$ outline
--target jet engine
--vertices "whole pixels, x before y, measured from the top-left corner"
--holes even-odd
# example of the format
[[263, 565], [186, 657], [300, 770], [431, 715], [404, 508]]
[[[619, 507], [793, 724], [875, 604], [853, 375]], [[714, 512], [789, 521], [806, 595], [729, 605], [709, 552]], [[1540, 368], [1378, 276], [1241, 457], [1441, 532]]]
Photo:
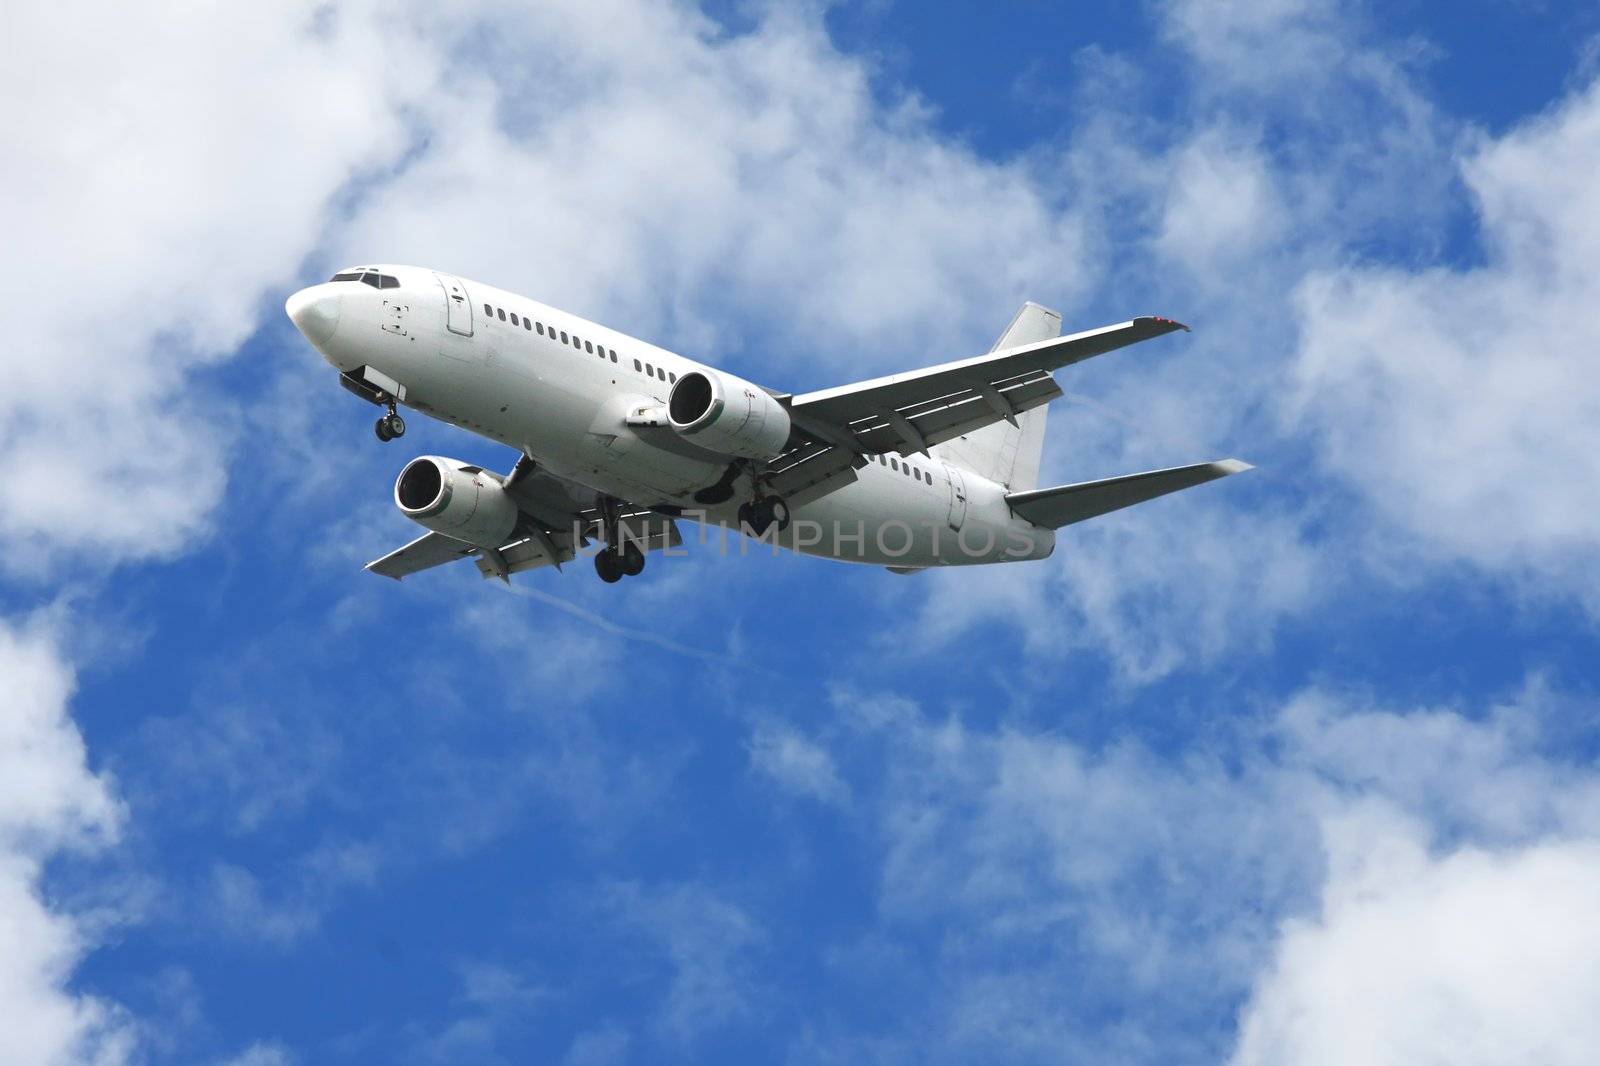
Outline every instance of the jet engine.
[[402, 470], [395, 484], [394, 496], [398, 508], [409, 518], [428, 529], [482, 548], [498, 548], [509, 540], [519, 519], [519, 509], [498, 480], [482, 469], [456, 460], [437, 456], [424, 456], [413, 460]]
[[784, 452], [790, 432], [790, 419], [786, 409], [762, 389], [739, 378], [712, 370], [697, 370], [681, 375], [671, 390], [668, 400], [668, 420], [673, 429], [694, 444], [716, 453], [754, 459], [772, 459]]

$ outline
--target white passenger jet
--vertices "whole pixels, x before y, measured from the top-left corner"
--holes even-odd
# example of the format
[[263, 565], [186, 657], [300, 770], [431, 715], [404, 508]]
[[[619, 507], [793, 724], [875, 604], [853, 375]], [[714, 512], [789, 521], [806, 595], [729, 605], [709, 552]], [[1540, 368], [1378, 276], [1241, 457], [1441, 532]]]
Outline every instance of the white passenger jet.
[[570, 561], [593, 542], [595, 570], [607, 583], [642, 571], [647, 553], [681, 546], [680, 518], [727, 528], [790, 550], [910, 573], [930, 567], [1041, 559], [1051, 554], [1060, 527], [1250, 468], [1231, 459], [1051, 488], [1036, 488], [1048, 402], [1062, 394], [1052, 371], [1118, 348], [1188, 327], [1150, 316], [1061, 338], [1059, 313], [1026, 303], [988, 354], [795, 396], [768, 388], [516, 294], [425, 268], [363, 265], [293, 294], [285, 305], [290, 319], [354, 393], [386, 410], [374, 426], [380, 441], [404, 435], [399, 404], [508, 445], [521, 455], [506, 475], [442, 456], [417, 457], [401, 470], [393, 494], [400, 511], [429, 532], [366, 567], [393, 579], [469, 556], [487, 578]]

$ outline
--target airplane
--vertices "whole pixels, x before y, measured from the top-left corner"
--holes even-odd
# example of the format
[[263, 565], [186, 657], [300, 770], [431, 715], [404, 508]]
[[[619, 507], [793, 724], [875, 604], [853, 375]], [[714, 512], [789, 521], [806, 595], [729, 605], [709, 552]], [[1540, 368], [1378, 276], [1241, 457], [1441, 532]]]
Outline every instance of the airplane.
[[519, 456], [506, 474], [443, 456], [421, 455], [402, 468], [392, 493], [398, 509], [428, 532], [365, 567], [394, 580], [467, 557], [487, 579], [567, 563], [592, 546], [595, 571], [608, 584], [641, 573], [648, 553], [684, 554], [681, 521], [792, 551], [911, 573], [936, 567], [1034, 560], [1049, 557], [1064, 526], [1251, 468], [1234, 458], [1043, 489], [1037, 485], [1049, 401], [1062, 395], [1054, 370], [1189, 327], [1163, 317], [1144, 317], [1062, 337], [1060, 313], [1026, 302], [988, 353], [800, 395], [778, 391], [506, 290], [422, 267], [353, 266], [287, 297], [286, 312], [298, 331], [339, 372], [342, 386], [383, 410], [373, 429], [382, 442], [404, 436], [402, 406], [512, 447]]

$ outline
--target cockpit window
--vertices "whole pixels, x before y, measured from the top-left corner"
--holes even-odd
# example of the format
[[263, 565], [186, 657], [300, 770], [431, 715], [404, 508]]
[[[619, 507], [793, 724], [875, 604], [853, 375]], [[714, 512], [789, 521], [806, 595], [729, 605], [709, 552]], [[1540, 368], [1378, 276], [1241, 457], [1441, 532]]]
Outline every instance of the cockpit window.
[[378, 289], [391, 289], [400, 287], [400, 283], [397, 277], [372, 270], [353, 270], [336, 273], [329, 282], [358, 281]]

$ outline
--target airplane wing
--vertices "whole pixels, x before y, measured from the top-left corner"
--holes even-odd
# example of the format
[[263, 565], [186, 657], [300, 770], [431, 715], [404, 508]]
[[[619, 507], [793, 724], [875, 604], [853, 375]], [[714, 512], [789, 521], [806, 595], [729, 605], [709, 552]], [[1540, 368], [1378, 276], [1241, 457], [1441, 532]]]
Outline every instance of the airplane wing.
[[[482, 576], [507, 578], [510, 574], [571, 561], [590, 539], [603, 539], [601, 515], [592, 504], [592, 491], [550, 474], [524, 455], [508, 476], [495, 475], [518, 505], [523, 517], [507, 543], [490, 552], [439, 533], [431, 532], [367, 565], [366, 570], [397, 580], [414, 573], [463, 558], [474, 558]], [[647, 551], [682, 545], [682, 539], [674, 519], [650, 509], [624, 503], [619, 512], [625, 536]]]
[[397, 580], [420, 571], [473, 555], [478, 550], [471, 545], [435, 532], [429, 533], [367, 565], [368, 571]]
[[977, 357], [795, 396], [788, 403], [792, 420], [803, 432], [862, 454], [894, 453], [910, 454], [1041, 405], [1063, 394], [1051, 375], [1051, 371], [1128, 345], [1187, 328], [1180, 323], [1160, 317], [1142, 317], [1120, 324], [1002, 350]]
[[1162, 317], [1144, 317], [1072, 335], [998, 350], [985, 355], [791, 397], [778, 397], [788, 409], [794, 426], [789, 449], [769, 466], [769, 478], [774, 490], [800, 505], [851, 483], [869, 455], [894, 452], [905, 456], [1002, 420], [1014, 421], [1016, 415], [1049, 402], [1062, 394], [1051, 371], [1112, 350], [1189, 327]]

